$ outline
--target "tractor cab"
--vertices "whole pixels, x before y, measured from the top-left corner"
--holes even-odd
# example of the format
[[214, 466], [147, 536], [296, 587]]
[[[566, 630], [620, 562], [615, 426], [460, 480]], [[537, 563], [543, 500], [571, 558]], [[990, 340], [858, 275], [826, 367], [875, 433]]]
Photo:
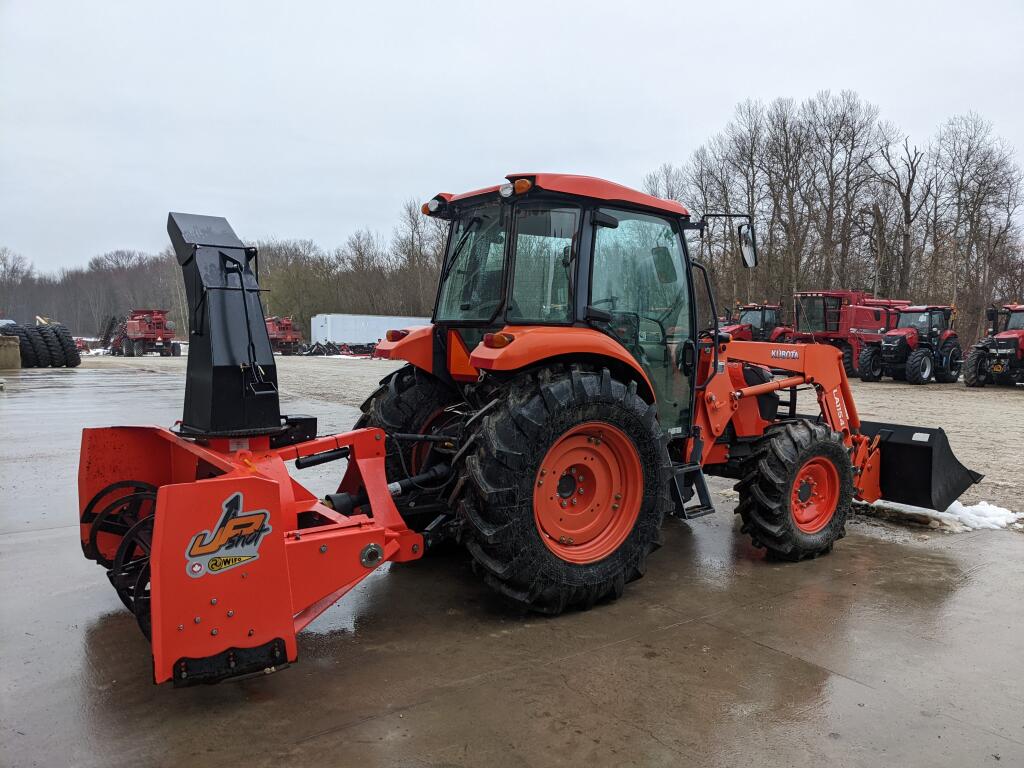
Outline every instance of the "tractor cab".
[[508, 183], [460, 195], [438, 194], [422, 207], [425, 214], [451, 221], [431, 328], [392, 332], [377, 348], [378, 355], [412, 360], [421, 368], [454, 385], [478, 380], [482, 371], [520, 370], [525, 366], [561, 361], [580, 363], [611, 357], [613, 373], [634, 381], [649, 400], [657, 403], [661, 422], [679, 431], [689, 427], [697, 342], [691, 269], [684, 232], [691, 227], [689, 211], [677, 202], [658, 198], [609, 182], [582, 176], [540, 174], [508, 176]]
[[912, 347], [921, 341], [937, 340], [948, 332], [952, 325], [952, 311], [951, 307], [925, 306], [918, 306], [902, 309], [899, 314], [895, 329], [886, 334], [886, 339], [906, 338]]
[[742, 340], [784, 342], [791, 340], [792, 336], [792, 329], [784, 324], [781, 318], [782, 310], [781, 305], [761, 304], [748, 304], [738, 307], [735, 321], [725, 326], [721, 329], [724, 333], [728, 333], [733, 340]]

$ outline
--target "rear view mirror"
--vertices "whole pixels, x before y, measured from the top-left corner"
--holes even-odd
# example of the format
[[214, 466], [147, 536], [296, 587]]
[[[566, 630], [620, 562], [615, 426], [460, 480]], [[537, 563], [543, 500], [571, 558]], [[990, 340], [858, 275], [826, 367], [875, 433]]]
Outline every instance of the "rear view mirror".
[[667, 284], [677, 282], [677, 274], [671, 253], [667, 247], [661, 246], [655, 246], [651, 251], [657, 276], [660, 283]]
[[741, 254], [744, 267], [748, 268], [752, 268], [757, 266], [758, 261], [755, 236], [752, 223], [746, 222], [738, 226], [737, 231], [740, 242]]
[[986, 309], [986, 317], [987, 321], [991, 324], [995, 323], [997, 318], [997, 311], [995, 307], [990, 307]]

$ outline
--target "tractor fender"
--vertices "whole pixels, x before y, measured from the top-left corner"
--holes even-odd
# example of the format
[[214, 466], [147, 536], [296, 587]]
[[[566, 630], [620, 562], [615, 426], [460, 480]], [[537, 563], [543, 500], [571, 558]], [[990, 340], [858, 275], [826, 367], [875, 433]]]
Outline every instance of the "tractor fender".
[[943, 343], [950, 339], [958, 340], [958, 336], [956, 330], [948, 329], [942, 332], [940, 336], [940, 343]]
[[506, 326], [501, 332], [513, 336], [513, 341], [503, 348], [490, 348], [481, 343], [472, 350], [470, 360], [472, 366], [483, 371], [518, 371], [560, 359], [610, 364], [614, 368], [626, 369], [637, 382], [640, 396], [648, 402], [654, 402], [654, 388], [649, 378], [633, 356], [618, 342], [609, 336], [591, 328], [582, 327], [522, 326]]
[[433, 373], [433, 325], [417, 326], [401, 329], [407, 332], [405, 336], [395, 341], [381, 340], [376, 347], [373, 355], [380, 358], [395, 360], [403, 360], [429, 373]]

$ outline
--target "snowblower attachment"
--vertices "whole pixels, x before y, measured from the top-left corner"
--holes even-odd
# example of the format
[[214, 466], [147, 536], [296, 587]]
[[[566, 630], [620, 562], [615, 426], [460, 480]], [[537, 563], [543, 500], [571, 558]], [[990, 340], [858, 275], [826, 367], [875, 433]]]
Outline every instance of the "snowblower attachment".
[[871, 438], [878, 437], [880, 453], [880, 484], [882, 499], [889, 501], [940, 511], [944, 511], [970, 487], [983, 479], [983, 475], [966, 468], [954, 455], [944, 430], [885, 423], [861, 421], [861, 433]]
[[[224, 219], [171, 213], [168, 228], [186, 280], [191, 330], [184, 416], [180, 431], [143, 426], [84, 429], [79, 469], [80, 535], [84, 554], [107, 569], [110, 582], [151, 643], [155, 681], [189, 685], [278, 669], [297, 659], [296, 633], [384, 562], [419, 559], [423, 552], [423, 536], [408, 529], [391, 499], [417, 483], [441, 480], [448, 471], [444, 465], [389, 485], [385, 472], [385, 433], [375, 428], [316, 438], [316, 419], [306, 416], [280, 417], [273, 359], [270, 352], [255, 271], [256, 250], [243, 246]], [[320, 500], [289, 476], [285, 461], [294, 461], [297, 470], [338, 459], [348, 462], [338, 492]]]

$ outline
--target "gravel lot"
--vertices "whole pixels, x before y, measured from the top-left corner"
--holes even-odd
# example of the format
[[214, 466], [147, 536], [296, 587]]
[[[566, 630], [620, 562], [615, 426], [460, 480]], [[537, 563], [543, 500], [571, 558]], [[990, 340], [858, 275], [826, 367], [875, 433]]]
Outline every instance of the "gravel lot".
[[[944, 428], [954, 452], [964, 465], [985, 475], [983, 482], [968, 491], [961, 499], [966, 505], [983, 500], [1016, 511], [1024, 511], [1024, 476], [1021, 472], [1020, 447], [1024, 442], [1024, 390], [992, 387], [968, 389], [961, 383], [918, 386], [892, 381], [867, 384], [854, 380], [852, 384], [856, 404], [863, 419]], [[397, 366], [390, 361], [354, 358], [277, 357], [278, 375], [282, 393], [286, 399], [319, 400], [356, 407], [373, 391], [380, 379]], [[82, 364], [90, 368], [126, 367], [185, 372], [186, 358], [163, 358], [151, 355], [142, 359], [89, 356]], [[815, 407], [811, 397], [807, 405]]]

